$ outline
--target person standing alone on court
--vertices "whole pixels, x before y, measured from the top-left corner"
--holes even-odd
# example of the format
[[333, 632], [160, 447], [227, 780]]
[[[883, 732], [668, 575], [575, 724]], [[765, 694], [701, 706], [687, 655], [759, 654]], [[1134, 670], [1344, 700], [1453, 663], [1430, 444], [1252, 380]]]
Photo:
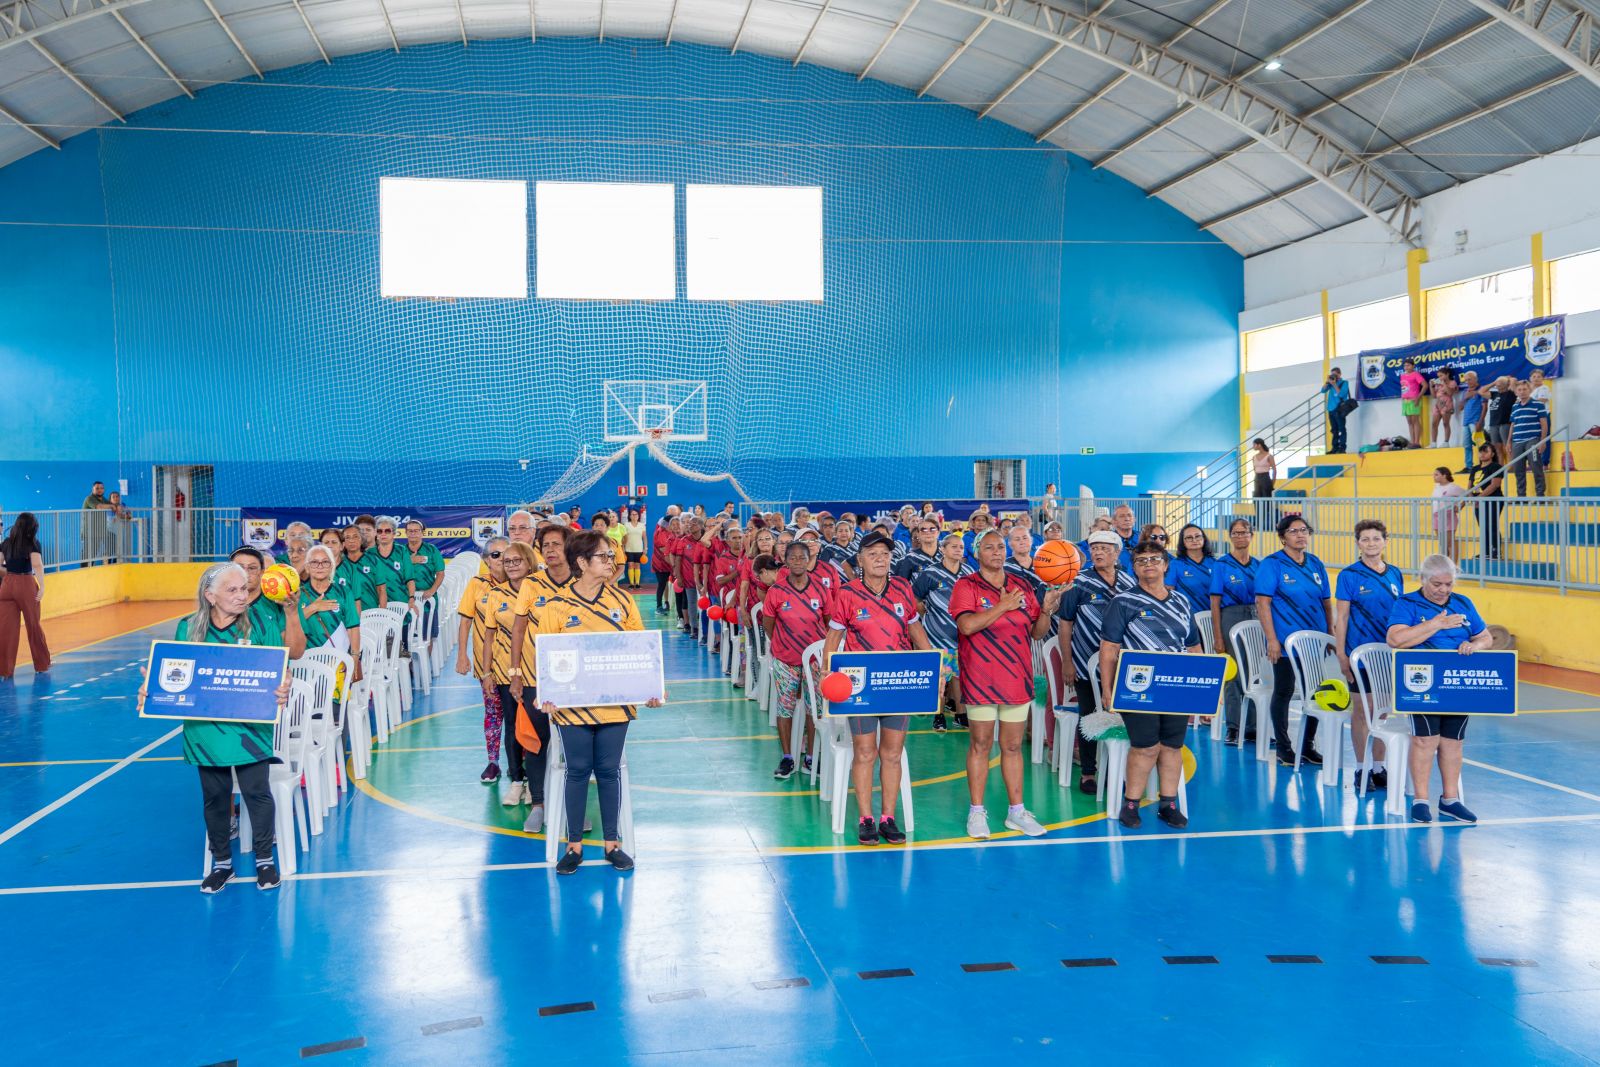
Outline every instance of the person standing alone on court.
[[18, 653], [20, 629], [26, 625], [31, 656], [36, 674], [48, 672], [52, 663], [41, 621], [44, 570], [41, 547], [37, 539], [38, 521], [32, 513], [24, 512], [19, 515], [10, 532], [0, 544], [0, 557], [3, 561], [4, 577], [0, 581], [0, 682], [13, 678]]

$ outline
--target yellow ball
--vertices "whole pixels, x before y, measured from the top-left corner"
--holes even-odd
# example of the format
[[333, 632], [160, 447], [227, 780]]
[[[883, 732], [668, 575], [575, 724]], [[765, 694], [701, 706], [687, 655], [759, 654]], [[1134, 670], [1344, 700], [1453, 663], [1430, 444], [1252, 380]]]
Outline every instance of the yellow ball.
[[1320, 708], [1327, 711], [1344, 711], [1350, 708], [1350, 694], [1348, 685], [1343, 678], [1333, 678], [1322, 682], [1313, 694], [1313, 702]]
[[275, 564], [264, 571], [261, 578], [261, 591], [264, 596], [275, 603], [283, 604], [299, 593], [300, 581], [297, 572], [287, 564]]
[[1238, 671], [1237, 665], [1234, 659], [1231, 655], [1224, 654], [1225, 658], [1224, 677], [1225, 682], [1231, 682], [1237, 677]]

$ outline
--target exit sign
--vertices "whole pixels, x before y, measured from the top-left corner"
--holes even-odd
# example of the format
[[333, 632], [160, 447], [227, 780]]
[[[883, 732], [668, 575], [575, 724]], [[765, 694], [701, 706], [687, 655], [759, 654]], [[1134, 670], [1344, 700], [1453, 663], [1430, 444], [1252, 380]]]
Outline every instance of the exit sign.
[[1080, 455], [1092, 455], [1096, 454], [1096, 450], [1094, 446], [1080, 447]]

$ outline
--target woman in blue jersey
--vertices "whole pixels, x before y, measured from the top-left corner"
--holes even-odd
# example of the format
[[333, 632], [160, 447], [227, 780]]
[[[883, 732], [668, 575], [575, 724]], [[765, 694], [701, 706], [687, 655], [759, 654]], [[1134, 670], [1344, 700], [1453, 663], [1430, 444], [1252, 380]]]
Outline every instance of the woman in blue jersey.
[[[1363, 699], [1355, 693], [1355, 678], [1349, 658], [1351, 651], [1363, 644], [1385, 642], [1390, 611], [1404, 591], [1403, 573], [1385, 560], [1387, 529], [1381, 521], [1366, 518], [1355, 525], [1354, 530], [1360, 559], [1340, 572], [1335, 587], [1334, 614], [1332, 634], [1339, 663], [1348, 682], [1352, 683], [1353, 700], [1359, 702]], [[1351, 718], [1352, 744], [1358, 756], [1364, 751], [1368, 734], [1366, 714], [1353, 714]], [[1386, 772], [1382, 768], [1384, 749], [1381, 741], [1374, 741], [1373, 760], [1378, 769], [1370, 773], [1368, 784], [1372, 789], [1386, 789]], [[1358, 786], [1363, 768], [1355, 771]]]
[[[1295, 687], [1293, 669], [1285, 648], [1288, 638], [1301, 631], [1330, 632], [1332, 612], [1331, 589], [1324, 564], [1307, 549], [1313, 530], [1300, 514], [1285, 514], [1275, 528], [1283, 547], [1261, 562], [1257, 573], [1256, 600], [1259, 620], [1264, 631], [1268, 659], [1272, 663], [1274, 684], [1270, 710], [1280, 765], [1294, 766], [1295, 757], [1288, 729], [1288, 709]], [[1300, 761], [1318, 767], [1323, 762], [1313, 743], [1317, 725], [1314, 718], [1306, 723]]]
[[[940, 650], [945, 673], [944, 698], [953, 708], [957, 728], [968, 728], [968, 723], [960, 692], [957, 654], [958, 628], [949, 611], [950, 596], [958, 579], [974, 572], [965, 561], [965, 545], [961, 533], [952, 532], [943, 536], [937, 561], [920, 569], [911, 584], [931, 647]], [[947, 722], [941, 702], [941, 709], [934, 717], [932, 728], [937, 732], [946, 732]]]
[[[1387, 643], [1393, 649], [1422, 648], [1454, 650], [1465, 656], [1489, 648], [1493, 638], [1471, 600], [1452, 591], [1458, 568], [1448, 556], [1437, 554], [1426, 557], [1420, 565], [1420, 589], [1399, 597], [1388, 616]], [[1441, 779], [1440, 816], [1474, 824], [1478, 819], [1460, 802], [1459, 783], [1467, 715], [1412, 715], [1413, 736], [1408, 762], [1414, 800], [1410, 814], [1413, 821], [1430, 822], [1432, 817], [1427, 801], [1432, 766], [1437, 758]]]
[[[1214, 648], [1232, 655], [1234, 650], [1230, 642], [1233, 629], [1242, 622], [1256, 619], [1255, 582], [1259, 562], [1250, 552], [1255, 527], [1249, 518], [1237, 517], [1228, 525], [1229, 549], [1215, 560], [1209, 596]], [[1249, 665], [1241, 659], [1237, 664], [1236, 678], [1225, 685], [1224, 694], [1225, 720], [1227, 727], [1226, 744], [1238, 744], [1241, 725], [1242, 681], [1247, 675]], [[1245, 725], [1246, 740], [1254, 739], [1254, 731]]]
[[[1198, 524], [1189, 523], [1179, 531], [1177, 551], [1168, 564], [1164, 580], [1166, 585], [1184, 594], [1194, 614], [1210, 611], [1210, 592], [1212, 573], [1216, 564], [1208, 537]], [[1218, 646], [1217, 652], [1226, 651]]]

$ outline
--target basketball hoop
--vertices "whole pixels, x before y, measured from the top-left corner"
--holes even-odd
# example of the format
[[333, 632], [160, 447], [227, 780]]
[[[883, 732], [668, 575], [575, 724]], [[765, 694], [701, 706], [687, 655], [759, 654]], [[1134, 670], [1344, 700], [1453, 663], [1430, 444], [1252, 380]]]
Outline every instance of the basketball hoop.
[[647, 437], [650, 442], [659, 442], [665, 439], [666, 429], [659, 427], [652, 427], [647, 430]]

